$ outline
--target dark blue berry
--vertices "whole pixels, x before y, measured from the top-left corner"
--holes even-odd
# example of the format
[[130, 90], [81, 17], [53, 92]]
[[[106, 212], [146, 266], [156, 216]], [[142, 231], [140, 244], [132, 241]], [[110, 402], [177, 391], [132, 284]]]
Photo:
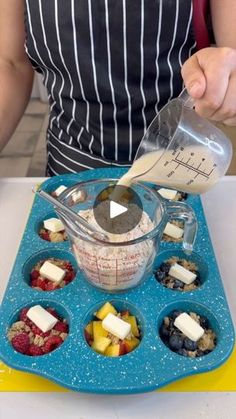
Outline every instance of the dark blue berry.
[[177, 279], [175, 279], [173, 284], [173, 288], [182, 289], [184, 287], [184, 283], [181, 281]]
[[178, 350], [182, 348], [183, 346], [183, 338], [181, 336], [177, 335], [174, 335], [170, 336], [169, 340], [169, 344], [170, 348], [177, 351]]
[[166, 275], [165, 272], [163, 272], [160, 268], [158, 269], [157, 269], [155, 273], [154, 272], [155, 278], [159, 281], [157, 282], [162, 282], [165, 278]]
[[186, 200], [188, 195], [187, 193], [181, 192], [181, 198], [182, 200]]
[[160, 329], [160, 335], [163, 337], [169, 337], [170, 332], [169, 331], [165, 324], [162, 324], [161, 328]]
[[187, 351], [183, 348], [180, 349], [176, 352], [180, 355], [184, 356], [188, 356]]
[[171, 316], [173, 319], [174, 320], [183, 312], [179, 310], [174, 310], [171, 315]]
[[208, 329], [209, 327], [209, 323], [207, 318], [203, 316], [201, 316], [200, 319], [200, 326], [205, 329]]
[[166, 274], [168, 274], [170, 269], [170, 264], [166, 262], [162, 263], [160, 266], [160, 270], [164, 272]]
[[197, 348], [197, 343], [188, 338], [185, 338], [184, 341], [184, 348], [189, 351], [195, 351]]

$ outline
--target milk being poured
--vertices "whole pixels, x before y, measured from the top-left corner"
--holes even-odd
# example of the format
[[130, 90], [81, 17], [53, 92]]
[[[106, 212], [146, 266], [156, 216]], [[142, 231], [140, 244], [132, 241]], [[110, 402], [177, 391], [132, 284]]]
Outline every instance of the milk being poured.
[[[130, 187], [132, 183], [141, 181], [153, 183], [158, 185], [172, 188], [183, 192], [199, 194], [205, 192], [213, 186], [219, 180], [219, 174], [214, 164], [212, 157], [209, 153], [206, 153], [206, 147], [202, 146], [196, 147], [186, 147], [185, 151], [186, 161], [188, 161], [188, 156], [195, 155], [192, 158], [192, 163], [193, 169], [190, 170], [187, 165], [176, 163], [173, 158], [174, 150], [158, 150], [146, 153], [136, 160], [126, 174], [118, 181], [117, 185]], [[201, 167], [200, 175], [197, 171], [197, 167]], [[208, 177], [209, 169], [213, 167], [213, 169]]]

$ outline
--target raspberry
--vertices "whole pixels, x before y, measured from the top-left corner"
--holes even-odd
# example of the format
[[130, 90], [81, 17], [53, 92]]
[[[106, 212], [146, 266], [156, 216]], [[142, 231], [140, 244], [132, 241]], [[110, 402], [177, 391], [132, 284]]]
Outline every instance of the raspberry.
[[53, 328], [54, 330], [59, 331], [63, 333], [68, 333], [68, 325], [66, 323], [62, 322], [58, 321], [60, 322], [57, 322], [55, 326]]
[[44, 353], [40, 347], [36, 345], [32, 344], [33, 345], [30, 345], [28, 350], [28, 354], [32, 356], [36, 356], [43, 355]]
[[71, 282], [74, 278], [75, 274], [74, 275], [74, 271], [71, 271], [67, 272], [64, 278], [64, 281], [67, 283]]
[[50, 281], [46, 283], [44, 289], [46, 291], [52, 291], [59, 288], [58, 287], [58, 286], [54, 284], [56, 283], [54, 283], [51, 281]]
[[35, 279], [37, 279], [38, 278], [40, 274], [38, 270], [34, 269], [32, 270], [30, 275], [32, 280]]
[[73, 267], [71, 263], [67, 261], [66, 260], [63, 266], [63, 269], [65, 269], [69, 271], [73, 271]]
[[62, 338], [59, 336], [53, 336], [49, 337], [45, 344], [42, 348], [42, 349], [45, 354], [50, 352], [54, 350], [60, 346], [63, 342]]
[[27, 321], [29, 320], [27, 316], [27, 311], [28, 313], [29, 308], [23, 308], [20, 313], [20, 317], [19, 315], [20, 321], [28, 322]]
[[43, 232], [42, 233], [41, 231], [40, 236], [43, 240], [50, 241], [50, 236], [49, 232], [45, 231]]
[[30, 340], [28, 334], [24, 333], [17, 334], [19, 335], [14, 336], [11, 342], [15, 350], [23, 354], [26, 354], [28, 351], [30, 344]]
[[32, 324], [31, 329], [32, 332], [36, 335], [37, 335], [41, 336], [43, 332], [41, 332], [43, 331], [34, 324]]

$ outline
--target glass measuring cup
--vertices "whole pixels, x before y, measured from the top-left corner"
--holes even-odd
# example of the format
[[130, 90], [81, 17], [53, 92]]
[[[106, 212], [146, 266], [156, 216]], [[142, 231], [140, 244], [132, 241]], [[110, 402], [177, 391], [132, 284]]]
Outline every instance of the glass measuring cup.
[[192, 107], [193, 103], [184, 90], [178, 98], [170, 101], [159, 113], [154, 119], [148, 128], [143, 138], [137, 151], [133, 165], [123, 180], [121, 179], [120, 184], [130, 184], [134, 181], [145, 181], [155, 183], [159, 185], [166, 186], [185, 192], [192, 193], [202, 193], [213, 187], [216, 182], [226, 173], [232, 158], [232, 146], [230, 141], [221, 130], [216, 127], [207, 120], [198, 116]]
[[[87, 235], [84, 230], [79, 228], [79, 224], [65, 214], [56, 209], [65, 226], [69, 238], [79, 267], [83, 272], [87, 280], [93, 285], [101, 289], [111, 292], [122, 291], [136, 286], [151, 274], [155, 257], [158, 252], [161, 239], [167, 221], [177, 218], [184, 221], [185, 225], [183, 241], [183, 249], [187, 252], [192, 251], [197, 229], [197, 221], [194, 212], [185, 202], [173, 202], [162, 199], [157, 192], [145, 185], [138, 183], [133, 185], [131, 190], [137, 194], [141, 200], [143, 208], [144, 223], [140, 222], [133, 230], [123, 234], [112, 234], [105, 232], [108, 240], [102, 240], [98, 237]], [[105, 180], [93, 180], [79, 183], [63, 192], [59, 198], [62, 203], [70, 207], [70, 209], [83, 216], [87, 210], [91, 215], [98, 195], [109, 187], [116, 185], [117, 180], [111, 179]], [[71, 198], [81, 191], [85, 191], [88, 198], [84, 203], [76, 202]], [[104, 232], [97, 223], [96, 229]], [[105, 199], [109, 200], [109, 195]]]

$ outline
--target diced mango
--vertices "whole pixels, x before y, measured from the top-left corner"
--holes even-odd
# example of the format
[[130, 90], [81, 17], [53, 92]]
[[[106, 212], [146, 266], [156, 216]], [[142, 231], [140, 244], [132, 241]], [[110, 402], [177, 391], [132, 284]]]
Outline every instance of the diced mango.
[[102, 326], [102, 321], [93, 321], [93, 337], [94, 341], [98, 340], [101, 337], [107, 337], [108, 333]]
[[104, 354], [107, 348], [110, 345], [111, 341], [112, 340], [106, 337], [101, 337], [94, 341], [91, 346], [95, 351], [99, 353]]
[[123, 320], [127, 322], [131, 325], [131, 330], [132, 334], [136, 337], [139, 337], [140, 336], [140, 332], [138, 327], [136, 317], [134, 316], [127, 316], [129, 317], [124, 317]]
[[88, 323], [86, 327], [85, 328], [85, 329], [92, 338], [93, 336], [93, 322], [89, 322], [91, 323]]
[[105, 355], [108, 356], [112, 357], [116, 357], [120, 355], [120, 345], [118, 344], [114, 344], [116, 345], [109, 345], [105, 351]]
[[124, 340], [126, 348], [126, 352], [130, 352], [132, 351], [139, 345], [140, 341], [140, 340], [135, 337], [133, 337], [133, 338], [129, 340], [127, 339]]
[[106, 302], [95, 314], [98, 319], [102, 320], [110, 313], [116, 315], [117, 313], [116, 309], [108, 302]]

